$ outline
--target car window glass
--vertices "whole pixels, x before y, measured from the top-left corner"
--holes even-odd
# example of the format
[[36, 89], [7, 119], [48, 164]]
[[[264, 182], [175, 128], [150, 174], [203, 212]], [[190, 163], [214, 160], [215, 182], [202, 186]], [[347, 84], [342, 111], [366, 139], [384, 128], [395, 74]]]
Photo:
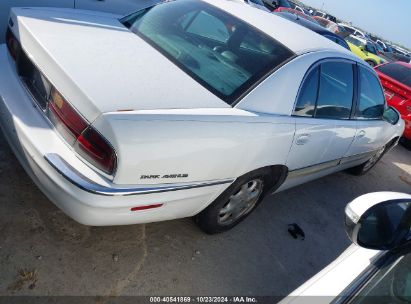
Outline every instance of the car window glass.
[[350, 50], [349, 47], [346, 42], [342, 39], [338, 37], [328, 35], [324, 35], [324, 37], [325, 37], [336, 43], [349, 50]]
[[[211, 15], [204, 11], [200, 11], [191, 22], [186, 29], [187, 33], [195, 34], [207, 38], [213, 39], [222, 42], [226, 42], [229, 37], [229, 32], [227, 28], [223, 22], [217, 18]], [[186, 19], [190, 18], [193, 13], [189, 13]]]
[[336, 42], [343, 47], [347, 49], [349, 49], [349, 47], [346, 42], [342, 39], [336, 38]]
[[411, 254], [408, 253], [407, 255], [400, 257], [393, 262], [387, 264], [380, 268], [380, 269], [376, 276], [372, 278], [362, 290], [357, 294], [356, 294], [351, 303], [356, 304], [374, 304], [397, 303], [411, 303]]
[[368, 51], [374, 54], [377, 54], [377, 51], [373, 44], [369, 43], [367, 43], [367, 51]]
[[310, 72], [310, 74], [306, 78], [303, 85], [302, 85], [295, 109], [293, 114], [297, 116], [313, 117], [317, 96], [318, 87], [319, 73], [319, 66]]
[[362, 46], [363, 45], [361, 41], [352, 36], [347, 36], [345, 39], [349, 42], [358, 47]]
[[123, 18], [121, 22], [135, 34], [144, 40], [205, 88], [230, 105], [269, 73], [294, 56], [293, 52], [271, 37], [240, 19], [214, 6], [202, 1], [192, 0], [164, 2]]
[[318, 118], [343, 119], [349, 119], [352, 107], [353, 93], [353, 65], [348, 63], [340, 62], [329, 62], [321, 64], [319, 92], [315, 117]]
[[359, 101], [357, 114], [357, 118], [364, 119], [382, 119], [383, 114], [385, 105], [385, 98], [379, 81], [375, 75], [363, 67], [359, 67]]

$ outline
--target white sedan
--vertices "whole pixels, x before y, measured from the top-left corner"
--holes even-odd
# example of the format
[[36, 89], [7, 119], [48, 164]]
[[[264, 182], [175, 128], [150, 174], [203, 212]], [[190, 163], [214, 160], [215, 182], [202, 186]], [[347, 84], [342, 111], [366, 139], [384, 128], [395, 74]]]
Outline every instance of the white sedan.
[[362, 61], [336, 44], [292, 22], [242, 4], [218, 0], [184, 0], [168, 2], [147, 8], [120, 19], [104, 13], [54, 8], [15, 8], [11, 10], [5, 45], [0, 46], [0, 126], [23, 167], [49, 199], [78, 222], [92, 226], [135, 224], [194, 216], [200, 227], [208, 233], [220, 232], [235, 226], [255, 208], [264, 196], [348, 168], [355, 174], [362, 174], [372, 168], [385, 152], [396, 145], [405, 125], [396, 111], [386, 106], [383, 91], [375, 72]]

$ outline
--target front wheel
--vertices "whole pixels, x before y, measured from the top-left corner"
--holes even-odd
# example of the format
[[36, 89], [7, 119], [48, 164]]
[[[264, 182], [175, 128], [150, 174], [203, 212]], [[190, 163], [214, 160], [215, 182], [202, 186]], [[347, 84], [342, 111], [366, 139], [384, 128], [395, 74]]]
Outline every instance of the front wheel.
[[209, 206], [195, 217], [195, 220], [199, 227], [205, 232], [209, 234], [213, 234], [226, 231], [234, 227], [248, 216], [262, 200], [268, 186], [268, 178], [261, 172], [255, 172], [254, 174], [250, 174], [243, 176], [238, 179], [227, 189]]

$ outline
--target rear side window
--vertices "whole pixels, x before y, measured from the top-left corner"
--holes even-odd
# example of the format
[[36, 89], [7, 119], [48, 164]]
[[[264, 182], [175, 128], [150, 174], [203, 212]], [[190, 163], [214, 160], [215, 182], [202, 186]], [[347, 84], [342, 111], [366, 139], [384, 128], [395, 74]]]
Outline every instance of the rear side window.
[[379, 81], [375, 75], [363, 67], [359, 67], [359, 99], [357, 113], [357, 118], [362, 119], [382, 119], [383, 114], [385, 106], [385, 98]]
[[393, 63], [388, 63], [390, 64], [383, 65], [377, 68], [377, 70], [395, 80], [411, 88], [411, 66], [407, 67], [401, 64]]
[[300, 116], [331, 119], [349, 119], [351, 114], [352, 109], [354, 86], [354, 68], [353, 64], [341, 62], [327, 62], [322, 64], [310, 72], [301, 88], [293, 115]]
[[345, 119], [349, 119], [352, 107], [353, 95], [353, 65], [341, 62], [330, 62], [321, 64], [320, 83], [318, 100], [317, 101], [317, 107], [315, 117], [320, 118]]

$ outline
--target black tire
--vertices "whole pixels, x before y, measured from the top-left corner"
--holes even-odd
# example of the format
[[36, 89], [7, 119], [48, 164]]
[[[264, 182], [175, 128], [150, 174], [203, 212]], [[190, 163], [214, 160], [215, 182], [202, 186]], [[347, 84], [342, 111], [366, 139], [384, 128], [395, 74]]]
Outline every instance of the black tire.
[[[272, 187], [272, 180], [270, 177], [270, 171], [267, 169], [260, 169], [247, 174], [240, 177], [229, 187], [212, 203], [205, 209], [193, 218], [201, 230], [208, 234], [214, 234], [223, 232], [229, 230], [238, 224], [251, 214], [261, 202], [266, 194]], [[261, 192], [253, 204], [252, 208], [238, 218], [232, 219], [232, 222], [222, 223], [221, 220], [221, 213], [226, 206], [228, 206], [232, 200], [232, 197], [241, 192], [242, 187], [256, 180], [261, 180], [262, 184]]]
[[387, 150], [387, 146], [385, 146], [382, 148], [372, 156], [369, 160], [362, 164], [351, 168], [347, 170], [350, 174], [358, 176], [364, 175], [370, 171], [380, 160], [389, 149], [389, 147]]

